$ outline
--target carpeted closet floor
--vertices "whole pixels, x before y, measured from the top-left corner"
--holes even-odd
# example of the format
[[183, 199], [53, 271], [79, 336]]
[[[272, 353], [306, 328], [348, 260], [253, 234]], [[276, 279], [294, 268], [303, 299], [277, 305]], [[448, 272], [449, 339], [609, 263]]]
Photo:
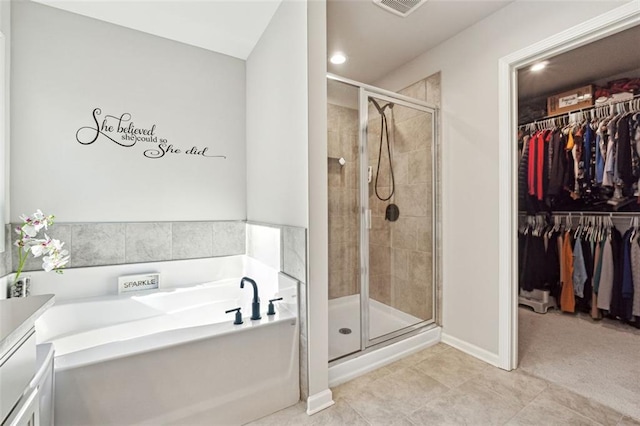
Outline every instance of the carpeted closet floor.
[[519, 368], [530, 374], [567, 388], [579, 394], [602, 403], [636, 419], [640, 419], [640, 330], [612, 320], [593, 321], [589, 316], [580, 314], [576, 315], [564, 314], [552, 309], [546, 314], [538, 314], [522, 306], [519, 310]]

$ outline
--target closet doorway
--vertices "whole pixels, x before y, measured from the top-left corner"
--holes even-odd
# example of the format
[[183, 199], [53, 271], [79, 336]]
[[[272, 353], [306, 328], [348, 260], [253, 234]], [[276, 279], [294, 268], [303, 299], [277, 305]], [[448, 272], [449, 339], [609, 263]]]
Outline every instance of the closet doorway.
[[[558, 35], [554, 48], [549, 41], [503, 59], [501, 71], [510, 73], [512, 89], [503, 89], [502, 111], [511, 117], [508, 141], [502, 137], [506, 165], [511, 181], [502, 185], [509, 188], [509, 202], [501, 212], [508, 226], [501, 230], [501, 250], [509, 252], [508, 260], [501, 265], [501, 345], [501, 365], [508, 369], [516, 367], [636, 418], [640, 418], [640, 363], [637, 358], [640, 348], [640, 313], [632, 311], [633, 296], [621, 291], [622, 276], [631, 278], [630, 251], [638, 241], [634, 231], [640, 218], [640, 146], [636, 146], [635, 131], [640, 136], [640, 55], [636, 47], [640, 44], [640, 22], [638, 10], [619, 8], [579, 37]], [[607, 263], [612, 266], [606, 279], [600, 274]], [[608, 280], [616, 285], [597, 287]], [[624, 134], [633, 133], [624, 146]], [[611, 162], [604, 167], [608, 155]], [[640, 278], [636, 287], [640, 291]]]

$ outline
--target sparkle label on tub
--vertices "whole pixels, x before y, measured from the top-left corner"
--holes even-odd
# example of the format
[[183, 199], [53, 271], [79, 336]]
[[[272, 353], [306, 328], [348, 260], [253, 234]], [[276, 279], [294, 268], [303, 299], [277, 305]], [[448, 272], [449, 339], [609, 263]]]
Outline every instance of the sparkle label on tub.
[[154, 289], [159, 288], [160, 274], [156, 273], [157, 274], [134, 275], [122, 276], [118, 278], [118, 294], [122, 293], [136, 291]]

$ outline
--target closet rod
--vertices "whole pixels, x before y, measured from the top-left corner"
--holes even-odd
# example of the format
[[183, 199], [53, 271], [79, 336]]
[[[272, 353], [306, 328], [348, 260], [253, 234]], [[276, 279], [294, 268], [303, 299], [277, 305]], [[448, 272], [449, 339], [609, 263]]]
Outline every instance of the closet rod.
[[595, 105], [588, 107], [583, 108], [556, 115], [551, 116], [547, 116], [538, 120], [533, 121], [528, 123], [518, 125], [518, 128], [520, 128], [532, 125], [554, 119], [560, 118], [581, 112], [592, 110], [599, 108], [604, 108], [626, 103], [629, 103], [629, 107], [633, 107], [632, 103], [640, 98], [640, 94], [632, 96], [633, 98], [621, 101], [607, 103], [599, 105]]
[[563, 216], [570, 216], [578, 218], [582, 216], [599, 216], [606, 217], [608, 216], [616, 218], [631, 218], [640, 216], [640, 212], [597, 212], [585, 211], [581, 212], [557, 211], [552, 212], [540, 212], [536, 214], [529, 214], [525, 212], [520, 212], [518, 216], [533, 216], [540, 215]]

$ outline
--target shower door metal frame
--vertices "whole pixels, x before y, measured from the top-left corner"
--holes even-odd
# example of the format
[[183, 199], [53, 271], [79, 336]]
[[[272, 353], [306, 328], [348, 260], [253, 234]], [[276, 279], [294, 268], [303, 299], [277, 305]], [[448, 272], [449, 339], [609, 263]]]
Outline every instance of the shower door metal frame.
[[[415, 99], [374, 87], [339, 78], [333, 78], [336, 80], [359, 86], [359, 110], [360, 126], [359, 131], [360, 183], [360, 290], [361, 316], [361, 350], [363, 351], [368, 348], [422, 328], [435, 322], [436, 314], [436, 281], [438, 264], [436, 252], [437, 222], [437, 187], [436, 183], [437, 169], [437, 107]], [[403, 328], [372, 339], [370, 335], [369, 288], [369, 233], [371, 218], [369, 206], [368, 169], [369, 164], [368, 151], [368, 101], [371, 97], [432, 114], [431, 135], [432, 139], [431, 148], [432, 173], [431, 180], [432, 194], [431, 198], [432, 218], [431, 228], [432, 232], [432, 302], [432, 318]]]

